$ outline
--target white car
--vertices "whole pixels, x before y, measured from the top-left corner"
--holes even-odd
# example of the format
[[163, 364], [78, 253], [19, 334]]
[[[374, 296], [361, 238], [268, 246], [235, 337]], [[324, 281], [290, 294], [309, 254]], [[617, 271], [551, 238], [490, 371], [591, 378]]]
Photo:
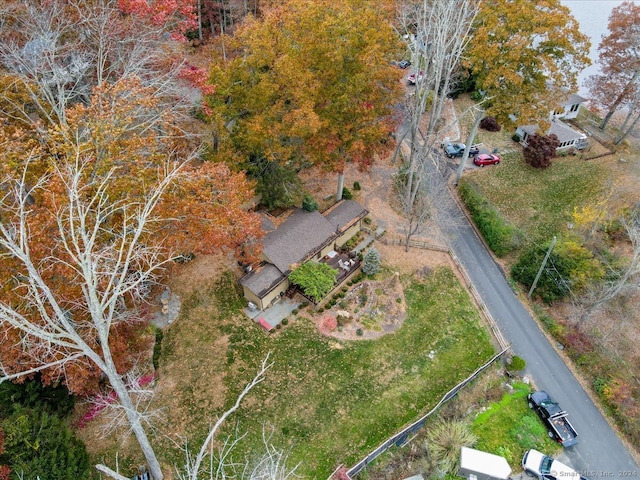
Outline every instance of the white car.
[[525, 452], [522, 462], [522, 466], [525, 473], [540, 480], [587, 480], [577, 472], [559, 461], [536, 450], [532, 449]]

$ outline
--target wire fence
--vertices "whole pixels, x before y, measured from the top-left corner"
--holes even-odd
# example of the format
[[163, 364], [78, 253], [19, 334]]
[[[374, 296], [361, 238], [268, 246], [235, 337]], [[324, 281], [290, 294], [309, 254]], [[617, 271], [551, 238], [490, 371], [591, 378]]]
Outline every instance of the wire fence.
[[[504, 355], [509, 349], [505, 348], [480, 367], [468, 377], [447, 392], [431, 410], [419, 419], [382, 443], [365, 457], [345, 472], [346, 478], [344, 475], [340, 478], [347, 480], [351, 479], [359, 473], [380, 455], [393, 446], [401, 447], [413, 438], [418, 431], [423, 428], [428, 418], [440, 408], [445, 403], [453, 398], [459, 391], [476, 378], [485, 370]], [[328, 480], [335, 479], [340, 468], [332, 473]]]
[[[500, 351], [486, 363], [446, 393], [440, 400], [429, 412], [419, 419], [382, 443], [365, 457], [353, 466], [345, 471], [343, 466], [336, 469], [328, 479], [335, 479], [348, 480], [353, 478], [380, 455], [393, 446], [402, 446], [412, 439], [415, 435], [425, 424], [428, 418], [442, 405], [454, 397], [459, 391], [476, 378], [485, 370], [509, 351], [510, 347], [499, 328], [495, 320], [489, 311], [454, 252], [450, 249], [419, 238], [411, 238], [409, 242], [409, 247], [427, 249], [447, 253], [451, 259], [457, 271], [463, 279], [466, 287], [488, 325], [492, 335], [499, 347]], [[397, 235], [386, 235], [378, 240], [387, 245], [395, 245], [406, 246], [406, 237]], [[339, 476], [337, 474], [342, 471], [344, 472]]]

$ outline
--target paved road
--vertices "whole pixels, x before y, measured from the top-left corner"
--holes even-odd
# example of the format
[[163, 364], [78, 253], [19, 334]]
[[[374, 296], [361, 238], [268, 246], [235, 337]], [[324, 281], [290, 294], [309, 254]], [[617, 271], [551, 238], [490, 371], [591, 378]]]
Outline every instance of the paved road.
[[455, 227], [443, 227], [452, 249], [458, 257], [483, 300], [515, 353], [527, 361], [525, 373], [531, 377], [538, 388], [549, 392], [554, 399], [569, 412], [571, 421], [579, 434], [579, 445], [565, 449], [560, 458], [592, 480], [603, 478], [640, 478], [640, 470], [630, 454], [553, 347], [541, 331], [538, 325], [513, 292], [503, 273], [456, 204], [450, 204], [448, 216], [459, 219]]

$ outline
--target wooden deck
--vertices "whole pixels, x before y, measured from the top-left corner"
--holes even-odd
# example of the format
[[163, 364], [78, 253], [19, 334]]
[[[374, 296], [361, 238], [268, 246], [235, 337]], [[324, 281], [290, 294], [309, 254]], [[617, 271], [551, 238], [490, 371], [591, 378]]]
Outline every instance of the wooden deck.
[[336, 255], [332, 257], [326, 256], [322, 259], [320, 261], [338, 270], [338, 273], [336, 281], [336, 285], [339, 285], [359, 267], [361, 263], [356, 254], [352, 259], [347, 253], [336, 253]]

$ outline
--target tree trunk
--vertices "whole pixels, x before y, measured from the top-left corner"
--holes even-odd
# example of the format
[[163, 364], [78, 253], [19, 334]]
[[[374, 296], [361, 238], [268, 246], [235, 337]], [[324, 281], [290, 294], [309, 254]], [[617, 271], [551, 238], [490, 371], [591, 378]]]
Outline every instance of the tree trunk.
[[148, 464], [150, 474], [153, 480], [163, 480], [163, 474], [158, 460], [141, 422], [141, 415], [137, 410], [132, 401], [126, 386], [119, 375], [115, 371], [115, 366], [113, 366], [106, 372], [109, 379], [110, 384], [118, 396], [118, 400], [125, 410], [131, 429], [135, 436]]
[[336, 202], [342, 200], [342, 194], [344, 186], [344, 173], [339, 171], [338, 176], [338, 182], [337, 186], [336, 199], [335, 197]]
[[485, 112], [483, 107], [479, 106], [478, 107], [475, 120], [467, 141], [465, 150], [459, 164], [458, 168], [456, 172], [455, 185], [457, 186], [462, 175], [464, 171], [468, 157], [471, 145], [475, 136], [480, 122], [484, 116]]
[[617, 98], [616, 99], [610, 108], [599, 127], [603, 131], [610, 120], [612, 116], [619, 107], [622, 102], [632, 89], [640, 76], [640, 70], [635, 71], [633, 76]]
[[[614, 140], [614, 145], [619, 145], [627, 136], [637, 125], [640, 119], [640, 113], [638, 113], [629, 128], [625, 130], [621, 127], [615, 139]], [[629, 115], [630, 117], [632, 113], [630, 111]], [[625, 119], [625, 123], [626, 125], [626, 121]]]

